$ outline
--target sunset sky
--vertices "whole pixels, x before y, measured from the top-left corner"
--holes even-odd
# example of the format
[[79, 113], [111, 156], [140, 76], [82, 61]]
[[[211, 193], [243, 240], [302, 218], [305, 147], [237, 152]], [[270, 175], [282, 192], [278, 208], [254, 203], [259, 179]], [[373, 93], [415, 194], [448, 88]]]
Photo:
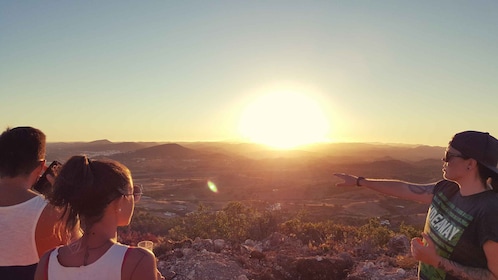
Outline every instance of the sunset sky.
[[295, 139], [300, 141], [369, 142], [446, 145], [453, 134], [463, 130], [482, 130], [498, 136], [498, 1], [189, 1], [1, 1], [0, 6], [0, 128], [27, 125], [43, 129], [50, 141], [90, 141], [100, 139], [115, 141], [277, 141]]

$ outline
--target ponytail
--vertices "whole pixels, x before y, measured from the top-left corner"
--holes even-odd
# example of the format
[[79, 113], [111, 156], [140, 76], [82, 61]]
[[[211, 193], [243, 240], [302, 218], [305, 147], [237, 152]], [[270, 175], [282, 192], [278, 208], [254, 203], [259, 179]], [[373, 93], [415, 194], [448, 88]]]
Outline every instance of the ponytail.
[[89, 230], [93, 224], [99, 221], [103, 217], [104, 211], [108, 204], [125, 192], [131, 177], [129, 170], [123, 165], [114, 161], [91, 160], [86, 156], [73, 156], [64, 164], [54, 184], [54, 191], [49, 197], [50, 202], [54, 205], [63, 208], [63, 220], [60, 221], [59, 234], [70, 234], [74, 230], [80, 221], [82, 231]]

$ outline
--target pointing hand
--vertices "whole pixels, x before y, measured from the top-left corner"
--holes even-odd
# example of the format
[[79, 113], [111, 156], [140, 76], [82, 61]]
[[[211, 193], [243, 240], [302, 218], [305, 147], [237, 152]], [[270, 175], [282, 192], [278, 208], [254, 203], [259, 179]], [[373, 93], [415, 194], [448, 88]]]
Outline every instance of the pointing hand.
[[357, 178], [359, 177], [343, 173], [334, 173], [335, 176], [343, 180], [343, 182], [337, 183], [336, 186], [341, 187], [352, 186], [356, 186]]

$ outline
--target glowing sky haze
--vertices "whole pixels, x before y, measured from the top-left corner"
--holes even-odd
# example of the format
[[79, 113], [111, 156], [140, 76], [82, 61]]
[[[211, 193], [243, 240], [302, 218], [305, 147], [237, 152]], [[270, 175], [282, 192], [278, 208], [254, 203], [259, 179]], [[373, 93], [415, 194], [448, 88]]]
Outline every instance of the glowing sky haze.
[[[296, 92], [317, 103], [328, 122], [327, 139], [331, 141], [376, 142], [445, 145], [455, 132], [468, 129], [483, 130], [498, 136], [498, 6], [497, 1], [186, 1], [1, 1], [0, 9], [0, 127], [2, 131], [8, 126], [30, 125], [42, 129], [51, 141], [90, 141], [100, 139], [120, 141], [242, 141], [240, 122], [253, 101], [280, 91]], [[276, 115], [282, 106], [278, 101], [274, 101]]]

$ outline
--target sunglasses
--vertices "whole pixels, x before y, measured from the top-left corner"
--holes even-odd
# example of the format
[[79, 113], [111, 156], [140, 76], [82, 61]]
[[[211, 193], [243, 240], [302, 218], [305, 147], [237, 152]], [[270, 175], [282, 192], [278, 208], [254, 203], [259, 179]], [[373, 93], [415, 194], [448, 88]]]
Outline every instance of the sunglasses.
[[133, 188], [133, 193], [127, 194], [123, 194], [123, 196], [128, 196], [133, 195], [135, 203], [139, 201], [143, 193], [143, 189], [142, 185], [134, 185]]
[[443, 162], [449, 162], [451, 159], [456, 157], [464, 159], [468, 159], [470, 158], [461, 154], [455, 154], [447, 151], [446, 150], [445, 155], [442, 159]]

